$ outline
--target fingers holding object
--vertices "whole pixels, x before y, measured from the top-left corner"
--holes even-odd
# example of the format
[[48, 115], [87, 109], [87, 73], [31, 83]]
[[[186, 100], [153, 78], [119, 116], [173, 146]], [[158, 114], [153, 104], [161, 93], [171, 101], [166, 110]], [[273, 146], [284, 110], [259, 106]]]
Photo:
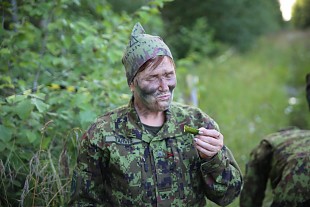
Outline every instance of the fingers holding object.
[[199, 135], [208, 136], [212, 137], [217, 138], [223, 137], [223, 135], [218, 131], [214, 129], [207, 129], [203, 127], [199, 128]]
[[210, 158], [217, 154], [221, 149], [222, 148], [218, 145], [219, 146], [214, 146], [201, 140], [197, 138], [194, 139], [195, 143], [195, 146], [200, 155], [200, 157], [205, 158]]
[[199, 128], [199, 134], [195, 136], [194, 141], [195, 141], [195, 145], [201, 156], [202, 153], [203, 157], [208, 156], [206, 157], [211, 157], [218, 153], [222, 148], [223, 146], [223, 135], [219, 132], [216, 130], [211, 129], [211, 130], [203, 128]]
[[213, 139], [215, 138], [210, 138], [207, 140], [204, 139], [204, 140], [198, 138], [194, 138], [195, 143], [197, 147], [205, 149], [208, 151], [215, 152], [220, 151], [218, 150], [222, 147], [219, 146], [221, 145], [212, 140]]

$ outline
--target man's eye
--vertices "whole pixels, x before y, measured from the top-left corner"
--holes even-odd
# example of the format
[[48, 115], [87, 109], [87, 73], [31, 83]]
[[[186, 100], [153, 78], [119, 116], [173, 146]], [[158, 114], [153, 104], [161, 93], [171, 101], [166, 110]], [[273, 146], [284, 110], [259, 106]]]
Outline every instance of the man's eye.
[[150, 77], [145, 80], [149, 81], [153, 81], [157, 78], [155, 77]]
[[168, 73], [167, 72], [166, 77], [169, 78], [173, 77], [173, 73]]

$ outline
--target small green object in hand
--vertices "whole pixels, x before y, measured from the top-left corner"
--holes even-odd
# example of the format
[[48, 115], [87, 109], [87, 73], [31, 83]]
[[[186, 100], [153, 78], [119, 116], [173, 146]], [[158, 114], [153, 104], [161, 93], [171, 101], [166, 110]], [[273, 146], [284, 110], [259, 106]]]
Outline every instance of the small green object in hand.
[[188, 126], [186, 125], [184, 125], [184, 132], [190, 133], [194, 135], [195, 135], [199, 134], [199, 130]]

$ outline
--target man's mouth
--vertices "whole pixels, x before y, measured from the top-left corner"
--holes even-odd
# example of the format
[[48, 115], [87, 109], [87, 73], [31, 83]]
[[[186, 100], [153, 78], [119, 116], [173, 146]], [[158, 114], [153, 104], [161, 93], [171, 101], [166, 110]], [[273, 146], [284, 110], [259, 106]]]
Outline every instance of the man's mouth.
[[171, 96], [170, 94], [160, 94], [162, 95], [158, 95], [157, 98], [158, 100], [165, 101], [169, 100]]

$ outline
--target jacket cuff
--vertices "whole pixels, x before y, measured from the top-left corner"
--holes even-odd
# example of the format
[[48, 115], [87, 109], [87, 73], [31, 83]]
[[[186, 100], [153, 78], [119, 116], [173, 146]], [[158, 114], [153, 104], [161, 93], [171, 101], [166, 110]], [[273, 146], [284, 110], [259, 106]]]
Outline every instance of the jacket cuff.
[[210, 173], [216, 171], [221, 171], [225, 169], [228, 162], [228, 159], [224, 152], [226, 147], [224, 146], [215, 156], [210, 159], [201, 159], [201, 171], [206, 173]]

